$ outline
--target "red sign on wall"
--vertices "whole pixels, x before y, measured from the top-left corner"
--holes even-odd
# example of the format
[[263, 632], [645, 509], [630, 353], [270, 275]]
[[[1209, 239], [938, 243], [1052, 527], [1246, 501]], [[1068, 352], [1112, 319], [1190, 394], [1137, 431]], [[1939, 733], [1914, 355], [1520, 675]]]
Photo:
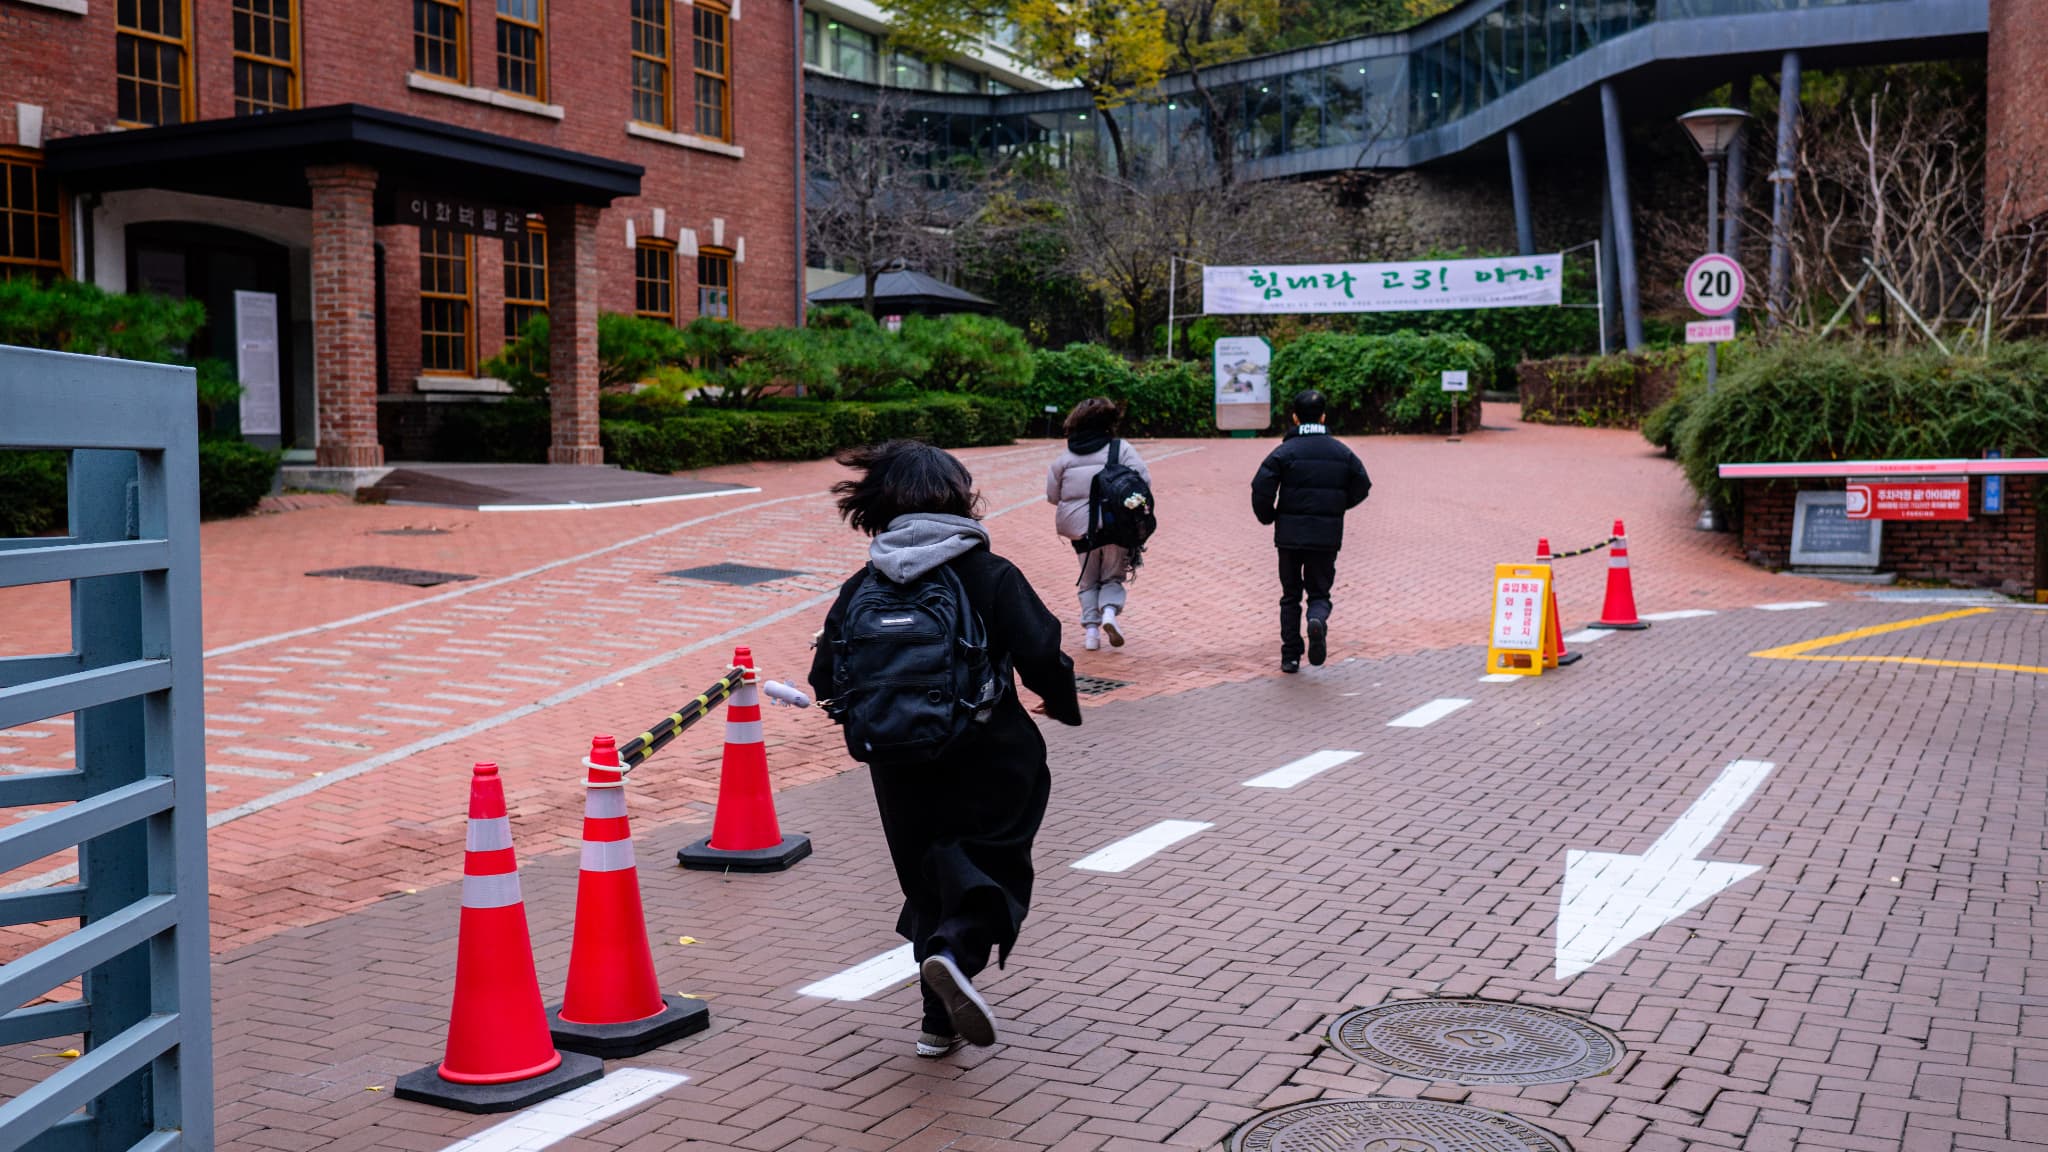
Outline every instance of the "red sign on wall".
[[1852, 482], [1847, 485], [1847, 518], [1853, 520], [1965, 520], [1969, 519], [1969, 496], [1967, 479], [1903, 482], [1882, 481]]

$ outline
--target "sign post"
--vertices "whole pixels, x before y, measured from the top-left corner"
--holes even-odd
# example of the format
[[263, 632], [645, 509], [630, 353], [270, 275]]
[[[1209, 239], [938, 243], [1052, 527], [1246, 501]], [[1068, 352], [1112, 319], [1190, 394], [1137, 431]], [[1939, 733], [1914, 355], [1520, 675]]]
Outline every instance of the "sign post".
[[1486, 673], [1540, 676], [1544, 669], [1557, 667], [1556, 653], [1559, 647], [1559, 623], [1549, 610], [1552, 567], [1545, 564], [1498, 564], [1494, 574], [1494, 601]]
[[[1705, 316], [1719, 318], [1731, 315], [1739, 306], [1746, 288], [1746, 277], [1740, 265], [1729, 256], [1711, 252], [1694, 260], [1687, 270], [1683, 287], [1687, 301], [1695, 310]], [[1717, 343], [1734, 337], [1734, 324], [1730, 321], [1723, 324], [1687, 324], [1687, 343], [1708, 342], [1708, 388], [1713, 392], [1717, 376]]]
[[[1464, 394], [1469, 390], [1469, 372], [1465, 370], [1444, 370], [1441, 374], [1441, 390], [1446, 393]], [[1454, 442], [1461, 436], [1460, 425], [1461, 397], [1453, 400], [1451, 438]]]
[[1245, 435], [1271, 426], [1272, 410], [1269, 377], [1271, 347], [1264, 338], [1253, 336], [1219, 338], [1214, 345], [1215, 409], [1217, 429]]
[[[1982, 515], [2001, 515], [2005, 513], [2002, 475], [1985, 475], [1982, 482]], [[1994, 448], [1984, 453], [1986, 460], [1996, 460], [2002, 458], [2002, 453]]]

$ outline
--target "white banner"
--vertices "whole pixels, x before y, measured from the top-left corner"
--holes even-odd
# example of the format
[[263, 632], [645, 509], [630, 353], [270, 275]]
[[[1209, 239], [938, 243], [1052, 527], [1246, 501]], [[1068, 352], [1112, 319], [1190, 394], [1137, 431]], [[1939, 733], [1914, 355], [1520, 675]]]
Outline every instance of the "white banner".
[[1286, 314], [1469, 309], [1560, 305], [1562, 301], [1562, 254], [1468, 260], [1423, 260], [1398, 263], [1208, 267], [1203, 271], [1203, 311], [1207, 314]]

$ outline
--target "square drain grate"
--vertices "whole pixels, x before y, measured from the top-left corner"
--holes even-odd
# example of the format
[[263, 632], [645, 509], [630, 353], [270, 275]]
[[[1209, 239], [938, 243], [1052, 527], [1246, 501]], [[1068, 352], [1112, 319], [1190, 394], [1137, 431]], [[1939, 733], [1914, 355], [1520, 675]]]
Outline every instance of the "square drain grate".
[[742, 586], [750, 586], [805, 575], [802, 571], [771, 568], [732, 563], [722, 563], [666, 572], [663, 575], [677, 578]]
[[474, 575], [381, 566], [354, 566], [308, 572], [307, 576], [382, 582], [421, 587], [433, 587], [444, 583], [476, 580]]
[[1076, 675], [1075, 682], [1078, 693], [1082, 695], [1102, 695], [1130, 685], [1131, 683], [1086, 675]]

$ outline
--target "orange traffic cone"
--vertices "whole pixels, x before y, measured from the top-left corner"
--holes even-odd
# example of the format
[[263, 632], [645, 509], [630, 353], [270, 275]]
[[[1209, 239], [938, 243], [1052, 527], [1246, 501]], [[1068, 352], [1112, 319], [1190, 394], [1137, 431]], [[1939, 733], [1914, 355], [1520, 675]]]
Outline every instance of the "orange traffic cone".
[[703, 1002], [679, 998], [672, 1004], [661, 995], [646, 929], [625, 800], [623, 768], [612, 736], [595, 735], [587, 761], [586, 804], [574, 933], [564, 1002], [548, 1015], [553, 1040], [563, 1049], [609, 1058], [634, 1056], [709, 1027], [709, 1012]]
[[723, 754], [719, 795], [711, 835], [678, 851], [678, 861], [684, 868], [706, 870], [761, 872], [784, 870], [811, 853], [810, 839], [802, 835], [784, 836], [779, 828], [768, 775], [761, 719], [760, 690], [749, 647], [735, 648], [734, 665], [744, 669], [744, 679], [727, 704], [726, 741]]
[[1548, 585], [1548, 609], [1550, 618], [1556, 625], [1552, 655], [1554, 664], [1558, 666], [1568, 666], [1582, 659], [1583, 653], [1568, 652], [1564, 647], [1562, 623], [1556, 596], [1557, 574], [1548, 538], [1540, 538], [1535, 562], [1552, 566], [1552, 575]]
[[396, 1096], [475, 1113], [512, 1111], [599, 1079], [603, 1061], [589, 1055], [559, 1053], [551, 1042], [540, 996], [502, 784], [496, 764], [477, 763], [472, 780], [454, 994], [444, 1060], [398, 1078]]
[[1594, 628], [1624, 630], [1641, 630], [1649, 628], [1649, 624], [1638, 619], [1632, 588], [1627, 542], [1623, 522], [1618, 519], [1614, 522], [1613, 533], [1614, 541], [1611, 551], [1604, 605], [1601, 618], [1588, 626]]

